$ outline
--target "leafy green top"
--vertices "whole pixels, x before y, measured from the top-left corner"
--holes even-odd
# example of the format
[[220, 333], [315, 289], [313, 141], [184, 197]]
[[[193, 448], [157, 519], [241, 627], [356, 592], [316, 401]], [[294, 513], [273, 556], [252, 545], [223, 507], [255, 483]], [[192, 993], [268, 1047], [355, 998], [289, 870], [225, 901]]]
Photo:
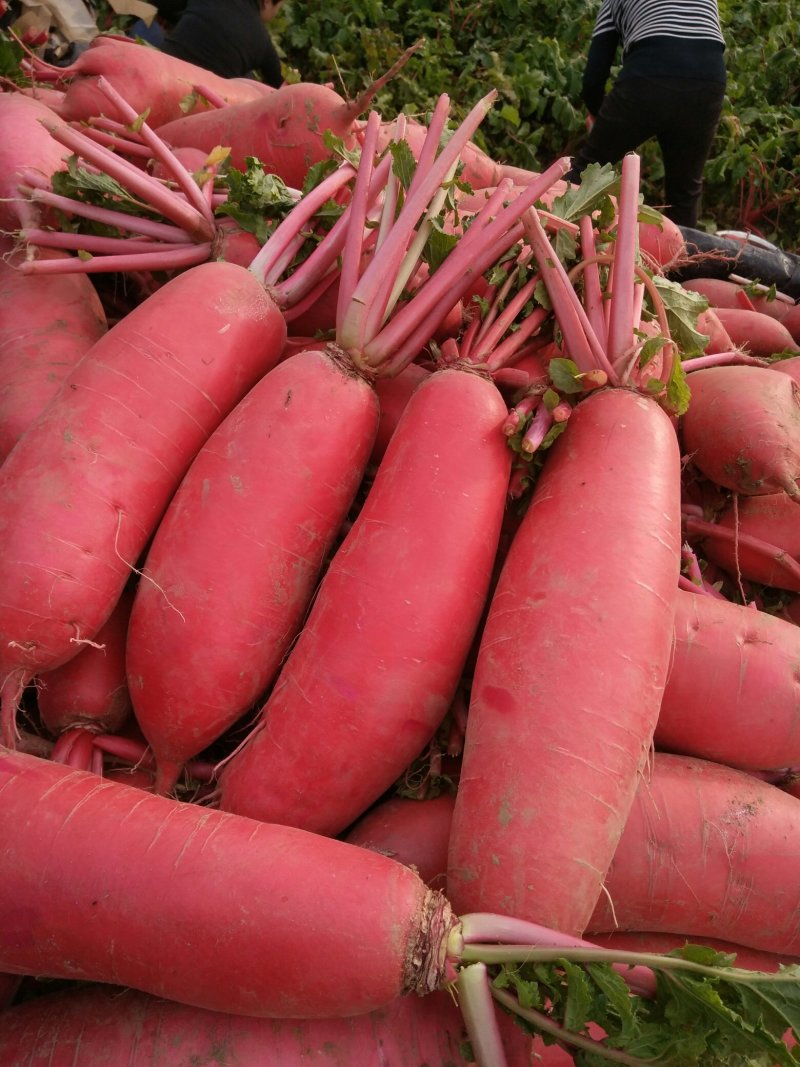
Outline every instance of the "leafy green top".
[[[513, 999], [519, 1006], [519, 1021], [532, 1032], [541, 1034], [545, 1044], [562, 1043], [570, 1048], [579, 1067], [605, 1067], [608, 1061], [656, 1067], [789, 1067], [800, 1059], [782, 1040], [787, 1031], [800, 1036], [800, 966], [784, 966], [775, 974], [734, 968], [735, 957], [704, 946], [688, 944], [663, 956], [602, 949], [532, 949], [528, 963], [503, 964], [494, 976], [493, 989], [500, 1002], [509, 1008]], [[612, 961], [652, 967], [656, 975], [656, 997], [632, 995], [622, 975], [612, 968]]]

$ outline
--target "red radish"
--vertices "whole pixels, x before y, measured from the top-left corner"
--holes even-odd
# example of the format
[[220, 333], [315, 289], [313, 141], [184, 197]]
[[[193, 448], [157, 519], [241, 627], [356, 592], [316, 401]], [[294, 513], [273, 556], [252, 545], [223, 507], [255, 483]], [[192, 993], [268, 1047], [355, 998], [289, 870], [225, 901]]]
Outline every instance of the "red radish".
[[800, 733], [797, 720], [798, 690], [797, 665], [800, 660], [800, 628], [778, 617], [710, 596], [679, 590], [676, 602], [674, 652], [655, 733], [655, 743], [659, 748], [747, 769], [775, 769], [800, 763]]
[[[354, 498], [377, 429], [378, 406], [374, 390], [319, 352], [304, 352], [287, 359], [257, 383], [200, 450], [163, 517], [146, 560], [131, 619], [127, 655], [128, 678], [137, 720], [157, 759], [159, 792], [172, 790], [182, 765], [218, 738], [267, 690], [302, 622], [324, 560]], [[234, 570], [222, 546], [233, 546], [238, 560]], [[325, 437], [325, 447], [309, 446], [319, 436]]]
[[796, 303], [787, 313], [781, 322], [788, 331], [796, 343], [800, 344], [800, 304]]
[[[702, 541], [702, 553], [712, 562], [723, 569], [734, 579], [741, 577], [750, 581], [800, 593], [800, 532], [798, 528], [796, 503], [784, 493], [772, 493], [753, 497], [742, 496], [726, 506], [719, 516], [715, 525], [707, 528], [708, 534]], [[714, 536], [715, 530], [727, 536]]]
[[[514, 938], [506, 957], [518, 964], [533, 944], [547, 948], [554, 960], [562, 947], [592, 948], [556, 932], [494, 915], [455, 917], [443, 895], [426, 887], [411, 869], [368, 849], [286, 827], [269, 825], [155, 796], [23, 754], [0, 749], [0, 829], [5, 846], [0, 854], [0, 903], [8, 925], [0, 946], [0, 965], [5, 971], [103, 982], [126, 986], [198, 1008], [275, 1019], [327, 1019], [392, 1008], [404, 994], [430, 994], [457, 979], [471, 1041], [479, 1038], [485, 1063], [502, 1064], [500, 1028], [492, 1022], [491, 994], [480, 974], [481, 958]], [[650, 997], [654, 993], [653, 972], [637, 967], [628, 969], [631, 987]], [[529, 1038], [514, 1046], [529, 1056]], [[337, 960], [335, 982], [328, 965]]]
[[767, 357], [783, 352], [800, 352], [800, 346], [795, 341], [784, 323], [760, 311], [737, 308], [717, 307], [716, 313], [735, 345], [740, 346], [755, 356]]
[[771, 364], [771, 369], [787, 374], [800, 384], [800, 356], [791, 356], [784, 359], [778, 360]]
[[698, 278], [685, 281], [681, 283], [685, 289], [705, 295], [713, 308], [744, 309], [756, 310], [780, 321], [786, 317], [793, 305], [789, 297], [769, 299], [766, 295], [747, 292], [743, 286], [729, 279], [717, 278]]
[[[679, 454], [669, 419], [654, 403], [624, 388], [592, 394], [578, 405], [544, 465], [529, 508], [511, 547], [494, 595], [478, 653], [448, 864], [448, 891], [461, 909], [503, 911], [572, 933], [581, 933], [592, 911], [645, 762], [668, 670], [675, 585], [679, 568]], [[553, 820], [550, 797], [559, 795], [559, 820]], [[562, 783], [572, 777], [580, 787], [565, 792]], [[530, 835], [531, 849], [518, 847], [523, 835]], [[484, 812], [481, 825], [465, 813]]]
[[[589, 919], [633, 799], [650, 745], [668, 669], [675, 594], [680, 564], [680, 455], [671, 419], [658, 405], [629, 386], [636, 364], [636, 251], [638, 235], [639, 157], [629, 154], [623, 162], [608, 320], [600, 307], [602, 293], [597, 276], [584, 308], [535, 213], [523, 217], [526, 235], [554, 309], [565, 347], [579, 372], [616, 387], [589, 393], [572, 408], [565, 430], [546, 455], [529, 506], [509, 550], [493, 596], [478, 651], [448, 858], [448, 890], [459, 907], [516, 915], [577, 935]], [[594, 260], [592, 224], [581, 226], [581, 251]], [[666, 345], [661, 363], [661, 386], [670, 374], [673, 346]]]
[[500, 533], [511, 456], [500, 430], [507, 409], [494, 385], [476, 374], [453, 369], [432, 374], [414, 393], [390, 442], [364, 506], [326, 573], [308, 619], [262, 711], [260, 727], [221, 772], [220, 803], [225, 810], [330, 834], [340, 833], [393, 783], [433, 736], [451, 702], [483, 608]]
[[71, 66], [59, 69], [59, 74], [67, 83], [66, 93], [58, 112], [64, 120], [80, 122], [109, 112], [107, 99], [97, 88], [97, 77], [106, 77], [139, 114], [146, 112], [150, 126], [160, 126], [185, 114], [184, 105], [188, 100], [192, 111], [202, 113], [207, 106], [199, 92], [193, 100], [192, 95], [200, 86], [206, 86], [227, 103], [233, 105], [263, 98], [264, 94], [255, 80], [222, 78], [205, 69], [124, 37], [99, 35]]
[[56, 111], [63, 102], [65, 94], [64, 90], [34, 84], [30, 86], [18, 86], [17, 91], [32, 98]]
[[419, 800], [397, 796], [379, 803], [346, 832], [343, 840], [377, 851], [416, 868], [421, 878], [431, 887], [446, 891], [445, 887], [448, 843], [455, 799], [454, 794], [445, 791], [437, 796]]
[[155, 772], [139, 767], [124, 767], [116, 766], [103, 771], [102, 777], [109, 782], [114, 782], [150, 792], [155, 791]]
[[405, 408], [417, 387], [430, 376], [430, 371], [416, 363], [410, 363], [398, 376], [377, 380], [375, 386], [380, 405], [380, 421], [371, 456], [371, 463], [378, 463], [383, 456]]
[[732, 352], [735, 346], [716, 313], [711, 307], [699, 313], [697, 320], [697, 329], [702, 334], [707, 335], [709, 339], [704, 350], [707, 354], [727, 352]]
[[349, 103], [329, 86], [302, 82], [285, 84], [261, 99], [174, 120], [151, 121], [165, 141], [173, 147], [189, 146], [209, 152], [219, 145], [230, 149], [230, 164], [244, 171], [247, 156], [256, 156], [267, 171], [279, 175], [288, 186], [301, 189], [310, 166], [330, 157], [331, 151], [325, 142], [326, 131], [343, 140], [345, 148], [353, 148], [357, 141], [357, 117], [364, 112], [375, 95], [407, 60], [417, 46], [412, 46], [391, 69]]
[[655, 753], [651, 775], [642, 782], [589, 927], [591, 931], [632, 930], [679, 933], [694, 940], [713, 937], [763, 951], [792, 956], [800, 954], [800, 933], [797, 926], [797, 888], [800, 877], [800, 854], [794, 845], [800, 828], [800, 800], [747, 773], [700, 759]]
[[[144, 1067], [184, 1067], [217, 1064], [269, 1067], [305, 1067], [311, 1061], [319, 1067], [407, 1067], [410, 1063], [469, 1067], [462, 1051], [467, 1039], [460, 1013], [454, 999], [444, 992], [425, 997], [400, 997], [378, 1011], [353, 1017], [305, 1020], [259, 1019], [202, 1010], [115, 987], [90, 986], [67, 990], [29, 1000], [4, 1015], [0, 1035], [0, 1061], [8, 1067], [44, 1067], [107, 1067], [124, 1063]], [[516, 1067], [529, 1067], [519, 1060]]]
[[738, 296], [743, 290], [738, 284], [725, 278], [698, 278], [685, 280], [681, 284], [687, 290], [705, 296], [712, 308], [738, 308], [742, 306], [739, 302]]
[[14, 710], [21, 690], [33, 675], [58, 666], [76, 654], [108, 618], [173, 492], [205, 439], [261, 375], [278, 360], [285, 338], [285, 320], [255, 277], [244, 268], [219, 262], [205, 264], [175, 277], [130, 313], [97, 342], [66, 379], [62, 389], [0, 468], [0, 584], [4, 590], [0, 619], [0, 676], [2, 680], [3, 743], [14, 746]]
[[125, 645], [134, 591], [127, 586], [112, 613], [97, 633], [93, 641], [62, 666], [37, 676], [37, 705], [41, 721], [49, 733], [56, 736], [73, 727], [78, 726], [102, 732], [114, 733], [123, 725], [132, 707], [126, 683], [125, 662]]
[[324, 130], [329, 129], [351, 149], [355, 143], [354, 121], [363, 108], [360, 104], [348, 105], [334, 90], [321, 85], [311, 86], [305, 83], [283, 85], [268, 97], [225, 108], [172, 119], [159, 126], [157, 132], [172, 147], [194, 147], [208, 152], [219, 145], [230, 149], [230, 164], [238, 169], [245, 170], [247, 156], [254, 156], [260, 160], [267, 171], [279, 175], [289, 187], [301, 189], [310, 165], [329, 158], [330, 152], [323, 140]]
[[[0, 900], [6, 929], [0, 948], [0, 970], [115, 983], [207, 1009], [248, 1015], [297, 1018], [354, 1015], [388, 1005], [403, 993], [432, 991], [444, 981], [448, 939], [457, 924], [444, 897], [426, 887], [411, 869], [369, 850], [288, 827], [269, 825], [152, 795], [21, 753], [0, 750], [0, 838], [5, 842], [0, 859]], [[328, 964], [337, 959], [336, 980], [332, 982]]]
[[[16, 268], [23, 258], [23, 253], [14, 251], [10, 239], [0, 239], [0, 305], [4, 309], [0, 326], [0, 463], [4, 460], [16, 442], [56, 393], [66, 375], [91, 346], [107, 331], [106, 317], [96, 291], [88, 278], [75, 275], [32, 277], [21, 274]], [[63, 253], [51, 252], [47, 257], [62, 258]]]
[[749, 366], [722, 366], [693, 371], [690, 377], [691, 401], [682, 419], [681, 427], [685, 450], [701, 472], [717, 485], [748, 495], [758, 495], [784, 491], [794, 499], [800, 498], [796, 482], [800, 475], [800, 386], [786, 375], [775, 374], [768, 368]]
[[682, 231], [672, 220], [662, 215], [657, 223], [643, 222], [638, 225], [639, 248], [647, 264], [654, 267], [659, 272], [664, 272], [674, 267], [686, 253], [686, 244]]
[[0, 215], [0, 230], [14, 232], [22, 226], [35, 225], [38, 219], [38, 210], [19, 193], [18, 187], [24, 173], [30, 169], [49, 179], [54, 172], [64, 169], [65, 150], [42, 125], [40, 120], [44, 118], [55, 119], [54, 112], [43, 103], [17, 92], [0, 92]]

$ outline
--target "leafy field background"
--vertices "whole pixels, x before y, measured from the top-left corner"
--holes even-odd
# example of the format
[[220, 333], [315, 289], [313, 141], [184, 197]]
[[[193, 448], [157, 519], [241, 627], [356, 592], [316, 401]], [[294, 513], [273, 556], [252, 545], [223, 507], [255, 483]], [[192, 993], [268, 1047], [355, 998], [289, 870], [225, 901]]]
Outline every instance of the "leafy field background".
[[[540, 170], [559, 156], [573, 152], [584, 134], [585, 111], [579, 95], [583, 64], [598, 5], [577, 0], [442, 0], [328, 0], [323, 4], [290, 0], [272, 28], [290, 79], [324, 81], [352, 96], [386, 70], [416, 39], [425, 38], [425, 47], [382, 91], [374, 106], [387, 118], [401, 110], [423, 116], [443, 91], [451, 95], [454, 117], [459, 118], [492, 86], [499, 90], [498, 102], [475, 138], [498, 160]], [[723, 116], [707, 167], [701, 226], [707, 230], [734, 229], [757, 233], [789, 252], [800, 253], [800, 69], [796, 43], [800, 36], [800, 8], [795, 0], [763, 0], [740, 3], [720, 0], [720, 12], [727, 43], [728, 87]], [[654, 142], [642, 148], [645, 199], [654, 206], [661, 204], [663, 168]]]

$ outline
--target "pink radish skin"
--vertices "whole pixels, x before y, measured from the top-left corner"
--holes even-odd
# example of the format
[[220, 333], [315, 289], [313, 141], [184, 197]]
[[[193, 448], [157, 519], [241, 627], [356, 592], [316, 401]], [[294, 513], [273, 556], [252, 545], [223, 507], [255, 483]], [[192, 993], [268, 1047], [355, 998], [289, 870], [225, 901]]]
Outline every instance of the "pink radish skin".
[[[70, 80], [58, 113], [65, 121], [80, 122], [104, 114], [116, 119], [118, 115], [111, 113], [108, 98], [97, 88], [97, 78], [104, 76], [138, 113], [147, 112], [147, 123], [154, 128], [185, 115], [182, 104], [197, 87], [204, 86], [231, 105], [262, 99], [264, 95], [255, 80], [222, 78], [205, 69], [168, 55], [157, 49], [115, 36], [99, 35], [69, 68], [63, 68], [63, 75]], [[191, 110], [202, 114], [208, 106], [199, 95]]]
[[734, 351], [734, 344], [716, 313], [712, 308], [708, 308], [699, 314], [697, 320], [697, 329], [702, 334], [707, 335], [709, 339], [703, 351], [707, 354], [713, 354]]
[[463, 759], [450, 842], [447, 886], [457, 908], [514, 915], [572, 934], [582, 935], [597, 899], [645, 764], [669, 666], [675, 593], [680, 564], [679, 453], [671, 421], [656, 404], [625, 388], [593, 393], [573, 410], [567, 429], [548, 455], [528, 510], [513, 541], [491, 603], [476, 662]]
[[371, 456], [371, 462], [377, 464], [382, 458], [393, 434], [406, 407], [417, 387], [430, 376], [430, 371], [419, 365], [411, 363], [398, 375], [391, 378], [379, 379], [375, 384], [380, 406], [380, 421]]
[[638, 230], [640, 251], [648, 262], [662, 272], [674, 266], [686, 253], [686, 243], [680, 228], [665, 216], [661, 216], [658, 223], [639, 223]]
[[402, 1067], [412, 1064], [447, 1064], [451, 1067], [469, 1067], [461, 1052], [467, 1036], [455, 1001], [443, 991], [424, 998], [402, 997], [377, 1012], [346, 1018], [299, 1020], [261, 1019], [211, 1012], [166, 1001], [131, 990], [94, 986], [38, 997], [4, 1014], [0, 1037], [0, 1063], [27, 1067], [106, 1067], [128, 1063], [141, 1067], [207, 1067], [222, 1064], [264, 1067], [307, 1067], [310, 1055], [319, 1067]]
[[65, 385], [0, 468], [0, 585], [4, 591], [0, 622], [0, 679], [3, 685], [3, 744], [14, 745], [14, 713], [20, 690], [33, 675], [56, 667], [73, 657], [105, 622], [188, 466], [208, 436], [262, 374], [278, 360], [285, 340], [284, 318], [253, 275], [239, 266], [219, 262], [203, 264], [174, 278], [126, 316], [91, 348], [65, 381]]
[[3, 133], [0, 143], [0, 230], [12, 233], [21, 227], [38, 225], [39, 219], [38, 209], [20, 194], [18, 187], [25, 171], [31, 170], [49, 179], [54, 172], [65, 169], [66, 151], [41, 124], [42, 119], [56, 119], [55, 113], [44, 103], [17, 92], [1, 92], [0, 97], [0, 123]]
[[642, 782], [589, 927], [592, 932], [620, 930], [680, 933], [694, 940], [712, 937], [780, 955], [800, 955], [800, 933], [797, 926], [797, 887], [800, 880], [800, 854], [795, 846], [800, 827], [800, 800], [740, 770], [689, 757], [656, 753], [649, 777]]
[[[788, 556], [800, 566], [800, 534], [796, 503], [783, 492], [751, 497], [737, 497], [736, 506], [728, 505], [718, 516], [718, 526], [725, 530], [737, 532], [743, 540], [724, 540], [710, 535], [702, 541], [702, 553], [712, 562], [724, 569], [735, 581], [741, 576], [745, 580], [800, 593], [800, 576], [776, 560], [777, 555]], [[757, 551], [743, 541], [748, 537], [753, 537], [773, 548], [766, 553]]]
[[261, 724], [221, 773], [220, 807], [266, 821], [286, 823], [325, 834], [340, 833], [378, 799], [428, 743], [448, 710], [483, 609], [501, 528], [511, 455], [500, 430], [507, 409], [494, 384], [475, 374], [455, 369], [432, 374], [414, 393], [391, 440], [364, 506], [326, 573], [308, 619], [261, 713]]
[[[167, 509], [149, 551], [133, 609], [127, 648], [128, 677], [137, 720], [155, 755], [159, 773], [157, 789], [166, 793], [173, 788], [182, 764], [216, 740], [266, 691], [300, 626], [324, 560], [356, 494], [378, 424], [378, 404], [373, 388], [319, 352], [304, 352], [285, 360], [258, 382], [203, 446]], [[232, 568], [224, 546], [236, 546], [237, 567]], [[312, 445], [320, 435], [326, 447]]]
[[[288, 827], [274, 826], [153, 795], [21, 753], [0, 750], [0, 839], [0, 902], [6, 926], [0, 949], [0, 971], [120, 984], [205, 1009], [274, 1018], [350, 1016], [384, 1007], [406, 992], [430, 992], [443, 982], [446, 940], [456, 923], [444, 898], [426, 887], [411, 869], [372, 851]], [[330, 961], [336, 960], [336, 981], [331, 981]]]
[[742, 285], [728, 279], [714, 278], [700, 278], [683, 281], [682, 285], [685, 289], [705, 295], [713, 308], [743, 309], [754, 309], [782, 322], [793, 306], [791, 302], [785, 299], [769, 299], [765, 296], [747, 293]]
[[[12, 241], [0, 238], [0, 305], [3, 310], [0, 322], [0, 464], [22, 434], [50, 401], [73, 366], [107, 330], [106, 317], [94, 286], [86, 276], [72, 274], [45, 276], [23, 275], [15, 268], [25, 254], [12, 252]], [[55, 252], [42, 252], [45, 258], [64, 258], [66, 254]]]
[[302, 188], [307, 172], [313, 164], [329, 158], [331, 153], [324, 141], [325, 131], [329, 131], [349, 148], [356, 147], [358, 130], [357, 120], [375, 94], [405, 60], [406, 55], [391, 70], [374, 82], [352, 102], [347, 102], [329, 86], [303, 82], [284, 85], [259, 100], [167, 122], [157, 131], [172, 148], [189, 146], [209, 151], [220, 145], [231, 148], [230, 163], [240, 169], [246, 169], [246, 156], [256, 156], [264, 165], [265, 169], [280, 176], [289, 187]]
[[691, 397], [688, 410], [682, 417], [681, 428], [685, 450], [702, 473], [717, 485], [747, 495], [759, 495], [784, 491], [794, 499], [800, 498], [796, 482], [800, 475], [800, 386], [787, 375], [774, 374], [771, 369], [751, 366], [721, 366], [695, 371], [689, 378]]
[[[467, 1037], [457, 1003], [449, 993], [437, 992], [423, 998], [405, 997], [369, 1014], [341, 1018], [305, 1020], [260, 1019], [206, 1011], [115, 987], [92, 986], [65, 990], [20, 1004], [4, 1017], [0, 1038], [0, 1060], [18, 1067], [105, 1067], [124, 1063], [142, 1067], [304, 1067], [311, 1062], [321, 1067], [406, 1067], [426, 1064], [468, 1067], [475, 1061], [464, 1059]], [[530, 1059], [530, 1037], [518, 1046], [519, 1028], [505, 1017], [501, 1020], [507, 1067], [571, 1067], [573, 1060], [554, 1046], [545, 1048], [537, 1038], [533, 1045], [539, 1058]]]
[[354, 123], [358, 113], [333, 90], [324, 86], [296, 83], [283, 86], [264, 98], [165, 122], [157, 132], [172, 147], [196, 147], [208, 152], [218, 145], [231, 148], [230, 165], [245, 170], [247, 156], [256, 156], [268, 171], [279, 175], [289, 187], [301, 188], [308, 170], [313, 164], [328, 158], [330, 153], [323, 141], [323, 134], [328, 128], [350, 148], [354, 147], [356, 140]]
[[797, 714], [800, 692], [796, 666], [800, 660], [800, 628], [777, 617], [710, 596], [679, 590], [677, 595], [673, 657], [654, 738], [659, 748], [746, 769], [768, 770], [800, 764], [800, 733]]
[[52, 671], [37, 676], [37, 706], [42, 723], [54, 737], [75, 726], [89, 727], [99, 732], [114, 733], [123, 725], [132, 708], [126, 682], [125, 645], [134, 593], [127, 586], [108, 619], [98, 631], [93, 641], [66, 663]]
[[782, 324], [788, 331], [796, 343], [800, 345], [800, 306], [796, 303], [787, 313], [782, 320]]
[[736, 346], [741, 347], [754, 356], [767, 357], [783, 352], [800, 352], [800, 348], [784, 323], [760, 311], [740, 308], [732, 308], [718, 307], [715, 312]]
[[800, 356], [791, 356], [784, 359], [778, 360], [772, 364], [770, 369], [776, 370], [780, 372], [788, 375], [800, 384]]
[[378, 804], [360, 819], [344, 836], [345, 841], [380, 852], [416, 869], [423, 880], [430, 886], [445, 892], [446, 871], [448, 843], [455, 800], [454, 794], [446, 792], [435, 797], [419, 800], [403, 797], [393, 797]]

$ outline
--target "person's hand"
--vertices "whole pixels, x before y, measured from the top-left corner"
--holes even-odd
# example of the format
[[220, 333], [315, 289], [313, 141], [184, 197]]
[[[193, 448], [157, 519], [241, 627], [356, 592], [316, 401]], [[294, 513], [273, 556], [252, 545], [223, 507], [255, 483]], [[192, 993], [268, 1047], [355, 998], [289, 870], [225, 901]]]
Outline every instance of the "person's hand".
[[595, 116], [591, 114], [587, 114], [585, 121], [585, 127], [588, 133], [592, 128], [595, 122]]
[[261, 7], [261, 17], [263, 22], [271, 22], [277, 14], [283, 0], [262, 0]]

